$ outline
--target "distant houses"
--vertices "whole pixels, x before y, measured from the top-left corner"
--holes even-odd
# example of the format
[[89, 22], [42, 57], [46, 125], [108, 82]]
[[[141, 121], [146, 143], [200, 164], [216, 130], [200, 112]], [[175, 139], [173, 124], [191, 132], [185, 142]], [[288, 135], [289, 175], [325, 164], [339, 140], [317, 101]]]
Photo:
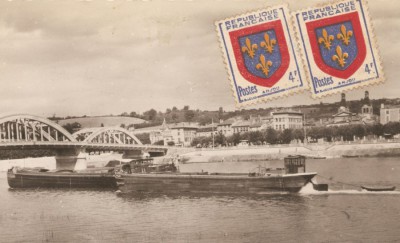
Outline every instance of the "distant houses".
[[[346, 98], [345, 94], [341, 94], [341, 101], [339, 102], [339, 106], [336, 113], [327, 114], [325, 112], [324, 115], [317, 118], [317, 120], [312, 121], [314, 126], [322, 126], [331, 127], [335, 126], [358, 125], [369, 125], [379, 123], [379, 116], [374, 114], [373, 107], [369, 98], [369, 92], [365, 90], [365, 94], [363, 99], [361, 99], [361, 107], [357, 112], [353, 112], [350, 110], [348, 102], [346, 102]], [[311, 121], [307, 121], [308, 123]]]
[[281, 111], [272, 112], [270, 116], [263, 116], [251, 117], [247, 120], [240, 118], [226, 120], [204, 126], [201, 126], [197, 123], [182, 122], [180, 123], [173, 123], [167, 124], [165, 120], [161, 126], [144, 128], [145, 129], [138, 129], [134, 130], [134, 133], [149, 133], [150, 140], [152, 144], [185, 146], [191, 146], [192, 141], [197, 137], [210, 137], [214, 135], [216, 136], [220, 134], [224, 135], [226, 137], [231, 136], [236, 133], [238, 134], [265, 130], [269, 128], [273, 128], [277, 127], [279, 130], [283, 130], [287, 128], [296, 128], [300, 129], [303, 128], [303, 115], [298, 111], [289, 110], [285, 111], [281, 110]]
[[374, 111], [374, 107], [369, 98], [369, 92], [366, 91], [364, 97], [354, 107], [354, 101], [347, 102], [345, 94], [341, 94], [341, 101], [336, 103], [337, 107], [332, 104], [328, 104], [329, 110], [324, 110], [325, 105], [321, 103], [320, 107], [309, 107], [294, 109], [290, 108], [271, 111], [267, 116], [251, 116], [246, 119], [239, 116], [201, 126], [195, 122], [189, 122], [171, 123], [167, 124], [165, 120], [161, 126], [136, 129], [133, 133], [149, 133], [151, 144], [186, 146], [191, 146], [194, 139], [201, 137], [213, 137], [222, 136], [229, 137], [235, 134], [240, 134], [261, 131], [265, 131], [271, 128], [277, 131], [283, 131], [287, 129], [296, 130], [311, 129], [314, 127], [338, 127], [350, 125], [372, 125], [380, 122], [383, 125], [392, 122], [400, 122], [400, 105], [386, 105], [382, 103], [380, 109], [380, 116]]

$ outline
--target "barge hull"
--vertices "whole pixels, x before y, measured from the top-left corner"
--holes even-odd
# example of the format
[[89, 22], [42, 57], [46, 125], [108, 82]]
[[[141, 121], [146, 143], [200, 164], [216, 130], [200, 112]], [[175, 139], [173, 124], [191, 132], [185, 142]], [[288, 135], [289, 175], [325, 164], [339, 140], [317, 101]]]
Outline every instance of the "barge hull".
[[141, 192], [160, 193], [233, 193], [252, 193], [275, 192], [299, 192], [303, 186], [310, 182], [317, 173], [299, 173], [299, 174], [275, 176], [252, 177], [246, 176], [224, 176], [202, 175], [190, 175], [168, 174], [124, 174], [117, 178], [118, 189], [123, 193]]
[[34, 173], [16, 173], [8, 172], [7, 179], [8, 179], [8, 183], [11, 188], [116, 188], [116, 181], [114, 175], [90, 174], [82, 174], [78, 173], [74, 174], [58, 173], [40, 173], [42, 172]]

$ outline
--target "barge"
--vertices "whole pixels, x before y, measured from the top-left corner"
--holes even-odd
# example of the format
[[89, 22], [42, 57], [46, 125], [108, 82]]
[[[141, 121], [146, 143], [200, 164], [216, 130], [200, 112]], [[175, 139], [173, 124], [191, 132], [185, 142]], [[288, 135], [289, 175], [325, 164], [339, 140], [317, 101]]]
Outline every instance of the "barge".
[[[105, 167], [93, 168], [88, 168], [84, 170], [77, 171], [71, 170], [60, 170], [52, 171], [42, 168], [28, 168], [14, 167], [8, 170], [7, 175], [8, 184], [12, 188], [115, 188], [117, 187], [115, 175], [115, 167], [125, 164], [115, 160], [109, 162]], [[140, 163], [148, 163], [152, 161], [152, 159], [138, 159], [130, 161], [137, 161]]]
[[122, 193], [135, 193], [139, 192], [158, 193], [251, 193], [278, 192], [296, 192], [300, 191], [302, 187], [309, 183], [317, 173], [305, 171], [306, 165], [304, 156], [289, 156], [284, 159], [285, 168], [278, 170], [273, 170], [265, 168], [253, 173], [209, 173], [205, 172], [193, 173], [180, 173], [173, 164], [158, 166], [150, 164], [144, 164], [140, 165], [135, 162], [123, 165], [116, 174], [118, 190]]
[[8, 183], [11, 188], [116, 188], [116, 181], [114, 175], [114, 168], [96, 168], [96, 170], [86, 170], [80, 171], [66, 170], [50, 171], [46, 169], [38, 168], [27, 168], [13, 167], [7, 171], [7, 177]]

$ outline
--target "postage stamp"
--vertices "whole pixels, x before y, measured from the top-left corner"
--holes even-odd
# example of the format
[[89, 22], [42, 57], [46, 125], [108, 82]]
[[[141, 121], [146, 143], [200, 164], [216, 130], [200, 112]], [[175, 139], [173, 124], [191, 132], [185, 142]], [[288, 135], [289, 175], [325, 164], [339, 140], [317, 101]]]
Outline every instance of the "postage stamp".
[[312, 97], [317, 98], [334, 93], [343, 92], [355, 88], [378, 83], [385, 81], [380, 60], [366, 4], [365, 0], [347, 0], [304, 10], [294, 13], [295, 24], [299, 37], [301, 48], [303, 52], [305, 67], [310, 83]]
[[220, 40], [221, 46], [230, 80], [237, 107], [241, 107], [247, 105], [264, 101], [287, 95], [307, 88], [300, 55], [298, 53], [290, 15], [286, 5], [281, 5], [270, 8], [247, 13], [242, 15], [215, 22]]

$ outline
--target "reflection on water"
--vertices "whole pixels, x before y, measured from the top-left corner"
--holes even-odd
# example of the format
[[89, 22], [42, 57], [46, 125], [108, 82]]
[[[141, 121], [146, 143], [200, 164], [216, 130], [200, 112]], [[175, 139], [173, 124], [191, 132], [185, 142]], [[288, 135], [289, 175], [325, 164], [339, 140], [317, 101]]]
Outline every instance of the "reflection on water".
[[[278, 193], [258, 195], [185, 194], [181, 195], [147, 194], [118, 194], [112, 190], [56, 189], [36, 189], [12, 190], [8, 188], [5, 172], [0, 177], [0, 233], [2, 242], [41, 242], [45, 241], [56, 242], [62, 241], [75, 242], [195, 242], [311, 242], [332, 241], [383, 242], [399, 240], [400, 192], [381, 193], [361, 192], [360, 188], [333, 183], [329, 192], [316, 192], [307, 187], [300, 194]], [[396, 158], [375, 159], [370, 158], [351, 160], [308, 160], [308, 171], [316, 171], [328, 179], [317, 178], [320, 183], [330, 183], [329, 179], [352, 185], [368, 184], [395, 185], [400, 188], [399, 166]], [[251, 163], [242, 163], [224, 164], [232, 170], [245, 170], [257, 166], [259, 162]], [[210, 168], [221, 169], [222, 162]]]

